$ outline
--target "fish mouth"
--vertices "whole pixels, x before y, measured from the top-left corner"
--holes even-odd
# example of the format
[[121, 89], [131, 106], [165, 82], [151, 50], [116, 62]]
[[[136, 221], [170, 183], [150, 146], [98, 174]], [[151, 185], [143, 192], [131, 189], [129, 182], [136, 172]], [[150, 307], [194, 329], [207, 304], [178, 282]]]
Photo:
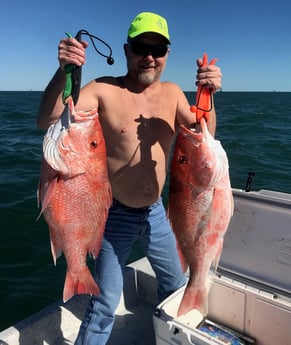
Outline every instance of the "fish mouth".
[[[47, 163], [56, 171], [65, 176], [70, 177], [84, 173], [85, 169], [81, 163], [81, 153], [77, 152], [70, 139], [70, 131], [74, 131], [76, 126], [77, 132], [81, 132], [85, 131], [87, 126], [91, 126], [94, 119], [98, 118], [98, 114], [96, 109], [87, 112], [75, 111], [73, 100], [69, 98], [64, 110], [58, 121], [50, 126], [44, 138], [43, 145], [43, 156]], [[72, 168], [72, 164], [65, 163], [69, 160], [63, 158], [68, 156], [70, 156], [70, 162], [79, 160], [78, 169], [76, 167]]]
[[67, 142], [66, 144], [64, 139], [67, 134], [70, 130], [73, 123], [80, 122], [85, 122], [84, 118], [73, 115], [75, 115], [74, 105], [73, 101], [70, 97], [61, 116], [58, 121], [54, 124], [50, 126], [45, 136], [43, 144], [43, 154], [44, 158], [49, 165], [55, 170], [66, 176], [70, 174], [70, 169], [67, 164], [65, 164], [61, 153], [59, 148], [61, 147], [61, 150], [69, 152], [74, 155], [79, 156], [78, 152], [74, 152]]
[[207, 124], [205, 119], [203, 117], [198, 124], [197, 122], [195, 126], [196, 127], [192, 127], [188, 128], [182, 125], [180, 125], [180, 129], [181, 128], [184, 135], [188, 137], [192, 141], [195, 146], [199, 146], [203, 143], [205, 143], [209, 142], [211, 135], [208, 130]]
[[188, 128], [183, 125], [180, 125], [180, 130], [183, 134], [186, 137], [191, 140], [191, 141], [195, 146], [199, 146], [205, 141], [205, 137], [203, 132], [200, 127], [201, 126], [193, 128], [195, 127]]
[[67, 165], [63, 161], [63, 159], [58, 147], [59, 147], [59, 142], [64, 150], [70, 149], [65, 147], [63, 139], [65, 135], [69, 130], [73, 121], [73, 118], [71, 113], [69, 104], [67, 104], [59, 120], [54, 124], [50, 126], [44, 138], [43, 147], [43, 156], [47, 163], [55, 170], [62, 173], [63, 175], [67, 175], [69, 172]]

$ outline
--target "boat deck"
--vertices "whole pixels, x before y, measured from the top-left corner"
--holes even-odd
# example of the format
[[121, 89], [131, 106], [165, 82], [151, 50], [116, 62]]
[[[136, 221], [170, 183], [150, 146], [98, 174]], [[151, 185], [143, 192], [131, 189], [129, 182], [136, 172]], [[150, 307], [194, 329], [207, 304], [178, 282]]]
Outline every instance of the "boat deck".
[[[153, 325], [153, 311], [155, 306], [156, 294], [156, 283], [152, 269], [146, 259], [141, 259], [128, 266], [126, 270], [126, 276], [124, 290], [125, 292], [122, 297], [117, 311], [115, 324], [108, 345], [117, 345], [148, 345], [155, 344], [155, 337]], [[57, 345], [69, 345], [74, 344], [81, 322], [90, 299], [90, 296], [76, 296], [65, 304], [60, 301], [54, 304], [34, 315], [7, 329], [0, 333], [0, 345], [38, 345], [42, 344]]]
[[[291, 236], [290, 232], [291, 210], [291, 195], [283, 193], [262, 190], [258, 192], [245, 192], [234, 189], [235, 205], [235, 212], [228, 230], [224, 238], [224, 246], [217, 273], [210, 272], [209, 305], [207, 317], [241, 334], [251, 340], [255, 339], [257, 345], [290, 345], [291, 303]], [[153, 312], [156, 305], [156, 280], [147, 259], [143, 258], [126, 267], [124, 290], [116, 315], [116, 321], [108, 345], [119, 345], [190, 344], [215, 345], [219, 343], [212, 337], [202, 334], [193, 324], [192, 311], [184, 316], [177, 319], [176, 312], [183, 290], [174, 293], [159, 306], [160, 316], [154, 318], [156, 334], [154, 333]], [[12, 327], [0, 332], [0, 345], [70, 345], [74, 343], [90, 297], [86, 296], [76, 296], [65, 304], [58, 302]]]

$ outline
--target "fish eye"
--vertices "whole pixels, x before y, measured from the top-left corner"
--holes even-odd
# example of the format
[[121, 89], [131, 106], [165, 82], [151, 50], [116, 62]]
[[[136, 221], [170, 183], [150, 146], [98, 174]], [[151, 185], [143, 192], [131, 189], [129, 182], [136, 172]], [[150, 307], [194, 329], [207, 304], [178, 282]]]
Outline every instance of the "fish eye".
[[180, 155], [178, 160], [180, 164], [186, 164], [187, 162], [187, 157], [185, 155], [181, 155], [181, 157]]
[[97, 148], [98, 144], [97, 141], [93, 141], [90, 143], [90, 147], [94, 149]]

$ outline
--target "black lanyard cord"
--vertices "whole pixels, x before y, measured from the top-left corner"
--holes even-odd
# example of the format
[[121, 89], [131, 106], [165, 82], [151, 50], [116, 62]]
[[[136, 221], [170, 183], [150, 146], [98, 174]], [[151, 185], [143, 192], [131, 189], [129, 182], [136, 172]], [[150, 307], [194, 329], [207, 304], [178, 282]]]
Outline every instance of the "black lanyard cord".
[[[112, 57], [112, 50], [110, 46], [110, 45], [100, 38], [94, 35], [83, 29], [79, 31], [78, 32], [75, 37], [80, 43], [81, 39], [81, 35], [85, 35], [89, 37], [96, 52], [100, 55], [106, 58], [107, 58], [107, 63], [110, 65], [114, 64], [114, 60]], [[107, 47], [109, 51], [109, 55], [107, 55], [101, 52], [96, 46], [94, 39], [98, 40], [100, 42]]]

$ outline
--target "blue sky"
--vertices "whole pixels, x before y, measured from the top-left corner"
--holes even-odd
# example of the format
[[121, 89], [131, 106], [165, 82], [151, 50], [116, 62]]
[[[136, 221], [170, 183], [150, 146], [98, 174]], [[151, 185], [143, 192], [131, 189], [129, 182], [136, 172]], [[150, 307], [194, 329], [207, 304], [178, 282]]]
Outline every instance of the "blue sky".
[[144, 11], [156, 12], [167, 18], [172, 42], [171, 51], [163, 79], [176, 82], [184, 91], [195, 90], [196, 58], [207, 52], [210, 59], [216, 57], [223, 73], [223, 91], [291, 91], [291, 0], [209, 0], [205, 1], [187, 0], [112, 0], [108, 1], [88, 0], [73, 0], [69, 2], [60, 0], [10, 0], [2, 2], [0, 14], [1, 50], [1, 67], [0, 90], [43, 90], [58, 66], [57, 55], [57, 48], [59, 41], [67, 31], [75, 35], [79, 29], [84, 29], [102, 38], [112, 46], [115, 62], [114, 66], [108, 66], [105, 60], [95, 53], [91, 45], [87, 50], [87, 62], [83, 69], [83, 84], [98, 76], [107, 75], [123, 75], [127, 71], [122, 46], [126, 39], [128, 26], [137, 13]]

